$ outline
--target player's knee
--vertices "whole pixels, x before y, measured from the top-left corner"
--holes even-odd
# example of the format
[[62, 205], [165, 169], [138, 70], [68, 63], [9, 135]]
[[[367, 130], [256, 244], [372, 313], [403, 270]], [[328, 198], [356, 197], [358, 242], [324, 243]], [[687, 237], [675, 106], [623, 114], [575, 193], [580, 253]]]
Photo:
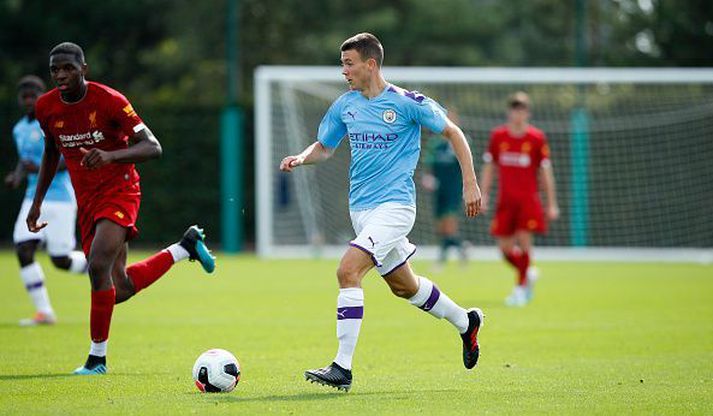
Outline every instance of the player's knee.
[[70, 267], [72, 262], [71, 258], [68, 256], [50, 256], [51, 260], [54, 266], [60, 269], [67, 270], [69, 270]]
[[32, 242], [24, 242], [16, 245], [16, 253], [21, 267], [26, 267], [34, 262], [34, 255], [36, 248], [36, 244]]

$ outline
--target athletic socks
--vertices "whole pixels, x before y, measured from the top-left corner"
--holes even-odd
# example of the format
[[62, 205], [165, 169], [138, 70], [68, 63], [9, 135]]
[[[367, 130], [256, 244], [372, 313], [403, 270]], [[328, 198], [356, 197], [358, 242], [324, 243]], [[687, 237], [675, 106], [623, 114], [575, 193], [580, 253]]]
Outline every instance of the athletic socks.
[[95, 343], [102, 343], [108, 339], [111, 320], [115, 302], [115, 289], [112, 285], [111, 289], [99, 291], [92, 291], [91, 296], [90, 329], [91, 340]]
[[[175, 257], [169, 249], [165, 249], [142, 261], [131, 265], [126, 268], [126, 273], [133, 283], [136, 293], [149, 286], [165, 274], [173, 266]], [[181, 247], [181, 249], [186, 250]]]
[[459, 333], [463, 333], [467, 330], [469, 322], [466, 310], [459, 306], [449, 298], [446, 294], [441, 292], [435, 284], [427, 278], [419, 276], [419, 288], [416, 294], [408, 300], [413, 305], [439, 319], [444, 318], [457, 328]]
[[336, 329], [339, 346], [334, 362], [344, 369], [349, 370], [352, 368], [352, 360], [357, 342], [363, 317], [364, 305], [364, 296], [363, 289], [359, 288], [344, 288], [339, 290], [339, 294], [337, 300], [337, 322]]
[[182, 260], [189, 258], [189, 252], [183, 247], [179, 243], [175, 243], [165, 249], [170, 252], [174, 260], [174, 264]]
[[108, 340], [107, 340], [100, 342], [96, 342], [92, 341], [90, 347], [89, 355], [91, 356], [100, 357], [104, 357], [106, 356], [107, 346]]
[[48, 293], [44, 281], [44, 274], [42, 268], [37, 262], [34, 262], [20, 269], [20, 275], [28, 293], [34, 304], [37, 311], [49, 315], [54, 315], [54, 312], [50, 302]]
[[518, 286], [525, 286], [527, 282], [527, 271], [530, 265], [530, 256], [529, 251], [521, 251], [518, 249], [514, 249], [508, 252], [504, 251], [503, 250], [503, 254], [507, 262], [511, 264], [518, 272]]
[[87, 272], [88, 264], [85, 256], [83, 252], [79, 251], [72, 251], [68, 256], [71, 261], [69, 269], [70, 272], [79, 274], [83, 274]]

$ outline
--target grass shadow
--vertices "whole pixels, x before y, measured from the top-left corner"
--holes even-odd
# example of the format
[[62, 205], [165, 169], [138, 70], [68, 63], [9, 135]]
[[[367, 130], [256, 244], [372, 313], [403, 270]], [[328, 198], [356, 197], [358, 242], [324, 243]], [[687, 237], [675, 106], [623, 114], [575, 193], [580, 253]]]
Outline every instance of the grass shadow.
[[41, 374], [30, 374], [8, 375], [0, 375], [0, 381], [6, 381], [4, 380], [15, 381], [24, 380], [41, 379], [54, 378], [73, 377], [77, 377], [79, 376], [69, 373], [55, 373], [49, 374], [43, 373]]
[[401, 399], [410, 396], [416, 396], [421, 397], [426, 393], [449, 393], [462, 391], [458, 389], [427, 389], [425, 390], [395, 391], [349, 392], [350, 393], [326, 390], [322, 392], [306, 393], [297, 393], [289, 395], [272, 395], [253, 397], [242, 397], [238, 395], [230, 395], [216, 394], [213, 398], [222, 402], [267, 402], [271, 401], [292, 402], [307, 401], [332, 400], [346, 398], [358, 398], [360, 397], [369, 398], [373, 396], [387, 396], [391, 399]]

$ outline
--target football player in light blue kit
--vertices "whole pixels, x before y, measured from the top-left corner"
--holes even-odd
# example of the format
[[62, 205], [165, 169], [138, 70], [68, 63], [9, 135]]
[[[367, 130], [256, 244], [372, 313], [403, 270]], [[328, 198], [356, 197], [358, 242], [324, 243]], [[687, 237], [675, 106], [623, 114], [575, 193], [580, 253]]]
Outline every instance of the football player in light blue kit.
[[34, 197], [37, 180], [37, 175], [44, 149], [44, 136], [34, 113], [35, 102], [45, 89], [44, 82], [38, 77], [29, 75], [22, 78], [18, 84], [18, 102], [26, 114], [14, 125], [13, 134], [19, 158], [15, 169], [5, 177], [5, 184], [13, 188], [18, 188], [26, 176], [27, 186], [23, 202], [15, 224], [13, 237], [20, 266], [20, 274], [27, 291], [35, 306], [36, 312], [32, 318], [20, 320], [20, 325], [27, 326], [56, 323], [56, 318], [44, 281], [44, 274], [40, 264], [35, 261], [34, 255], [40, 243], [44, 242], [53, 263], [57, 268], [84, 275], [88, 266], [83, 252], [75, 251], [76, 205], [74, 193], [63, 162], [48, 191], [42, 209], [41, 221], [47, 221], [49, 225], [36, 234], [30, 232], [24, 222]]
[[428, 97], [402, 89], [385, 81], [381, 72], [383, 49], [378, 39], [370, 33], [361, 33], [346, 40], [341, 46], [342, 72], [351, 88], [331, 105], [319, 127], [317, 140], [300, 154], [284, 157], [279, 168], [289, 173], [297, 166], [320, 162], [328, 158], [345, 138], [349, 142], [351, 153], [349, 204], [351, 220], [356, 236], [343, 256], [337, 272], [340, 290], [337, 300], [337, 323], [338, 351], [333, 363], [323, 368], [305, 371], [307, 380], [349, 391], [352, 383], [352, 360], [364, 312], [364, 295], [360, 283], [367, 272], [375, 266], [396, 296], [408, 299], [410, 303], [438, 318], [445, 318], [459, 331], [463, 345], [463, 363], [468, 370], [476, 365], [479, 354], [477, 335], [483, 321], [483, 313], [477, 308], [467, 310], [457, 305], [430, 280], [414, 273], [408, 261], [415, 251], [415, 247], [406, 237], [414, 225], [416, 212], [415, 187], [412, 177], [419, 159], [421, 126], [426, 127], [450, 141], [460, 164], [463, 180], [463, 194], [466, 216], [473, 217], [479, 213], [481, 196], [475, 176], [471, 152], [461, 129], [448, 119], [444, 109]]

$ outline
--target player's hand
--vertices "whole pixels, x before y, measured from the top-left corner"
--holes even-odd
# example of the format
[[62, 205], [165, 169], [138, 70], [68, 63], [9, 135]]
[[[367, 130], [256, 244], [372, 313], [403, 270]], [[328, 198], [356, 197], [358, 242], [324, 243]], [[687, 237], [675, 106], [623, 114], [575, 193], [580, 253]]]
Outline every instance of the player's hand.
[[113, 162], [112, 153], [95, 148], [88, 150], [84, 148], [78, 149], [82, 152], [83, 156], [80, 165], [85, 167], [91, 170], [97, 169], [106, 165]]
[[302, 165], [304, 161], [304, 157], [294, 156], [288, 156], [283, 159], [280, 164], [280, 170], [284, 172], [292, 172], [293, 168]]
[[557, 204], [549, 204], [547, 211], [547, 216], [550, 221], [558, 220], [560, 212]]
[[464, 184], [463, 195], [464, 202], [465, 206], [465, 213], [467, 217], [474, 217], [478, 215], [481, 211], [482, 198], [480, 189], [477, 183], [473, 183], [475, 184], [469, 185]]
[[26, 221], [29, 231], [36, 233], [40, 231], [40, 230], [49, 224], [45, 221], [38, 224], [37, 222], [40, 216], [40, 207], [33, 203], [29, 211], [27, 216]]

